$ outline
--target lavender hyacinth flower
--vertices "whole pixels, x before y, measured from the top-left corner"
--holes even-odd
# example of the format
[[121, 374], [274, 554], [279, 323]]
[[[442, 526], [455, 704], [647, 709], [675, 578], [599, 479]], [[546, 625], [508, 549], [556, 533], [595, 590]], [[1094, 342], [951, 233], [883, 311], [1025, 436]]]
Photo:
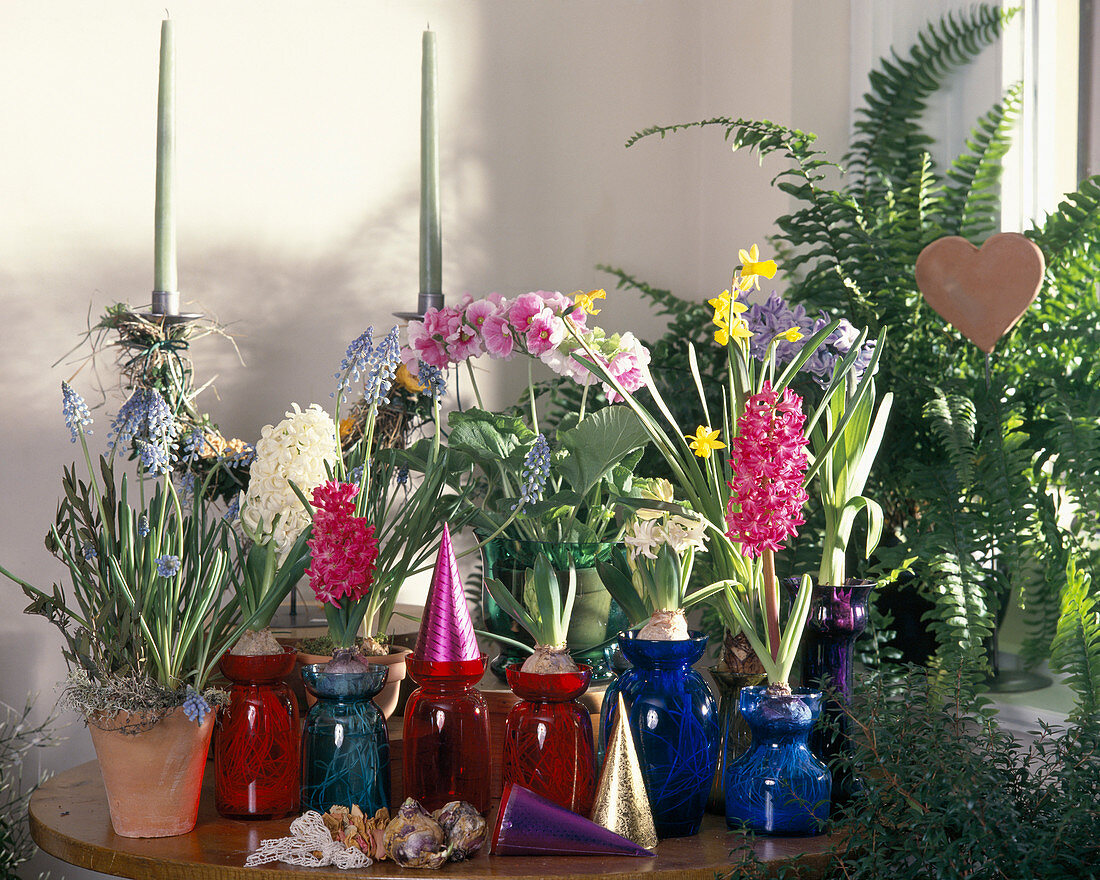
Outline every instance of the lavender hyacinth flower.
[[[793, 327], [798, 329], [804, 337], [811, 337], [831, 322], [823, 311], [817, 319], [809, 317], [802, 305], [789, 306], [774, 290], [765, 303], [751, 303], [743, 316], [753, 336], [750, 342], [750, 355], [761, 362], [766, 358], [768, 347], [778, 335]], [[801, 368], [801, 372], [809, 373], [822, 388], [828, 387], [837, 361], [847, 355], [860, 336], [859, 330], [843, 317], [837, 327], [811, 355]], [[776, 363], [781, 366], [791, 362], [801, 351], [806, 342], [781, 339], [775, 345]], [[853, 364], [852, 374], [858, 382], [867, 366], [874, 350], [874, 340], [867, 341]]]
[[72, 442], [76, 443], [81, 433], [88, 434], [93, 433], [86, 429], [93, 424], [90, 412], [83, 398], [66, 382], [62, 380], [62, 412], [72, 436]]
[[[766, 358], [768, 347], [778, 335], [792, 328], [796, 328], [805, 336], [811, 323], [803, 306], [790, 307], [774, 290], [764, 303], [752, 303], [745, 312], [743, 317], [753, 334], [750, 343], [750, 355], [761, 362]], [[775, 351], [777, 365], [784, 365], [794, 359], [801, 350], [803, 344], [782, 339], [777, 343]]]

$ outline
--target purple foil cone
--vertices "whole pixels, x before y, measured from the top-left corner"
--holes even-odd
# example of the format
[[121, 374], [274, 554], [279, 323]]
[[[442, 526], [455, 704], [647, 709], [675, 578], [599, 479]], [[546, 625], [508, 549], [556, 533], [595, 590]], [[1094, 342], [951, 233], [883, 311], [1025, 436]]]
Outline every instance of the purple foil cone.
[[654, 853], [578, 814], [556, 804], [519, 785], [508, 783], [504, 788], [492, 841], [492, 855], [628, 856], [655, 857]]
[[444, 525], [440, 546], [414, 653], [417, 659], [435, 662], [452, 662], [480, 659], [481, 652], [477, 644], [448, 527]]

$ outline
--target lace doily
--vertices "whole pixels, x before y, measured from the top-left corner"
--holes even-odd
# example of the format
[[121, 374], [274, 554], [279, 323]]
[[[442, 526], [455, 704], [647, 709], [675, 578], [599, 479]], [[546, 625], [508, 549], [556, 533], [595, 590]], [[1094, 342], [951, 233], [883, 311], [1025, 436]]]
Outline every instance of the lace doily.
[[371, 866], [372, 859], [355, 847], [349, 848], [340, 843], [334, 841], [320, 814], [315, 811], [308, 811], [293, 821], [290, 826], [291, 837], [263, 840], [259, 848], [247, 857], [244, 866], [249, 867], [275, 862], [312, 867], [333, 865], [341, 869], [361, 868]]

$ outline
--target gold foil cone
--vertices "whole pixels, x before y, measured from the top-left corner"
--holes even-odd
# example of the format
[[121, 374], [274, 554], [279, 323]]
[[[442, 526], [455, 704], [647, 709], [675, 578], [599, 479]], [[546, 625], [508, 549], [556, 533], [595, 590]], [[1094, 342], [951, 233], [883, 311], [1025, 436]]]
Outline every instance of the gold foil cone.
[[655, 847], [658, 841], [642, 773], [630, 730], [626, 720], [626, 709], [620, 692], [615, 721], [607, 745], [592, 812], [590, 817], [593, 822], [648, 849]]

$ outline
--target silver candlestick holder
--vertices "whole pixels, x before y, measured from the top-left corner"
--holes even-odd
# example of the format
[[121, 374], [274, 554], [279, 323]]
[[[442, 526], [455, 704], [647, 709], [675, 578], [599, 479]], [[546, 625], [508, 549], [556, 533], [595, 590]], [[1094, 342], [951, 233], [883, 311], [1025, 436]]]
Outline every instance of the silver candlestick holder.
[[140, 317], [146, 320], [166, 325], [188, 323], [204, 317], [199, 313], [180, 313], [180, 295], [178, 291], [152, 291], [151, 311], [139, 313]]
[[444, 307], [444, 295], [440, 292], [432, 292], [430, 293], [420, 292], [418, 296], [417, 312], [396, 312], [392, 315], [399, 319], [407, 321], [414, 320], [421, 320], [429, 308], [440, 309]]

